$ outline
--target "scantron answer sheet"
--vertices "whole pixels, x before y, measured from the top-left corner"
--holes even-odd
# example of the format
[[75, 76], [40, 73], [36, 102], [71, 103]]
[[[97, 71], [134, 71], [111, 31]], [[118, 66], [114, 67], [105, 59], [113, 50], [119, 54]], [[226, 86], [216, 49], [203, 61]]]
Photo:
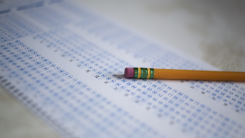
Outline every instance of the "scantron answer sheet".
[[171, 48], [167, 45], [155, 41], [90, 10], [72, 1], [58, 0], [18, 0], [1, 3], [0, 8], [0, 84], [29, 109], [58, 131], [63, 136], [69, 138], [144, 138], [209, 138], [213, 137], [222, 138], [245, 138], [245, 84], [233, 82], [187, 81], [153, 80], [127, 79], [123, 75], [125, 67], [142, 67], [176, 69], [213, 70], [217, 69], [203, 62], [192, 58]]

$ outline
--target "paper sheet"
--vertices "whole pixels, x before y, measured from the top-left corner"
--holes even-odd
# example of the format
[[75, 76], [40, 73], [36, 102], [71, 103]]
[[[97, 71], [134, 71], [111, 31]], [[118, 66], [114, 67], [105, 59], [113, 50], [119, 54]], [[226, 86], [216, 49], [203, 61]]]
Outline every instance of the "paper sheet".
[[244, 83], [222, 82], [180, 81], [127, 79], [123, 77], [124, 67], [144, 67], [178, 69], [218, 70], [217, 69], [201, 61], [192, 58], [164, 44], [158, 42], [120, 25], [77, 4], [75, 2], [58, 0], [38, 1], [30, 1], [24, 0], [15, 2], [3, 3], [0, 10], [0, 84], [30, 109], [51, 125], [65, 137], [81, 138], [86, 137], [96, 138], [121, 137], [147, 137], [173, 138], [180, 137], [192, 138], [227, 137], [245, 137], [245, 87]]

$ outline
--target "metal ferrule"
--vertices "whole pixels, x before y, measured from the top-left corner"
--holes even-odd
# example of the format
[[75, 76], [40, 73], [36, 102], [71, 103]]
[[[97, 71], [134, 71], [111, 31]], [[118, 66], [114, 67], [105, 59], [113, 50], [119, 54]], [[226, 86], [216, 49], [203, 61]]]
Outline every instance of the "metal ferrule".
[[154, 69], [152, 68], [136, 68], [135, 66], [134, 71], [134, 78], [147, 79], [153, 79], [154, 77]]

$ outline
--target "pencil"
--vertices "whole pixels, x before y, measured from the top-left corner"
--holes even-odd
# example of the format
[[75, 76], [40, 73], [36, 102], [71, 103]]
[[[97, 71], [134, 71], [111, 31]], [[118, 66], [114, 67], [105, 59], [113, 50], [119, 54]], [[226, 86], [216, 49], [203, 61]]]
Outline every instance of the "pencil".
[[217, 71], [213, 71], [193, 70], [185, 70], [169, 69], [141, 68], [136, 67], [132, 68], [125, 68], [125, 71], [124, 76], [127, 78], [149, 79], [157, 79], [176, 80], [194, 80], [213, 81], [238, 81], [240, 82], [245, 81], [245, 73], [243, 72], [237, 72]]

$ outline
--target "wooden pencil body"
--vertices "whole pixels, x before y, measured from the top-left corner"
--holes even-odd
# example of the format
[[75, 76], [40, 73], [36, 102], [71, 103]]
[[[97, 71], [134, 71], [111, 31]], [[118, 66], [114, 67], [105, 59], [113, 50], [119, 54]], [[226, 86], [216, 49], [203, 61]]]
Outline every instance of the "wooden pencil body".
[[217, 81], [245, 81], [245, 73], [243, 72], [235, 72], [217, 71], [208, 71], [184, 70], [165, 69], [154, 69], [155, 75], [154, 74], [154, 79], [160, 79], [179, 80], [198, 80]]

